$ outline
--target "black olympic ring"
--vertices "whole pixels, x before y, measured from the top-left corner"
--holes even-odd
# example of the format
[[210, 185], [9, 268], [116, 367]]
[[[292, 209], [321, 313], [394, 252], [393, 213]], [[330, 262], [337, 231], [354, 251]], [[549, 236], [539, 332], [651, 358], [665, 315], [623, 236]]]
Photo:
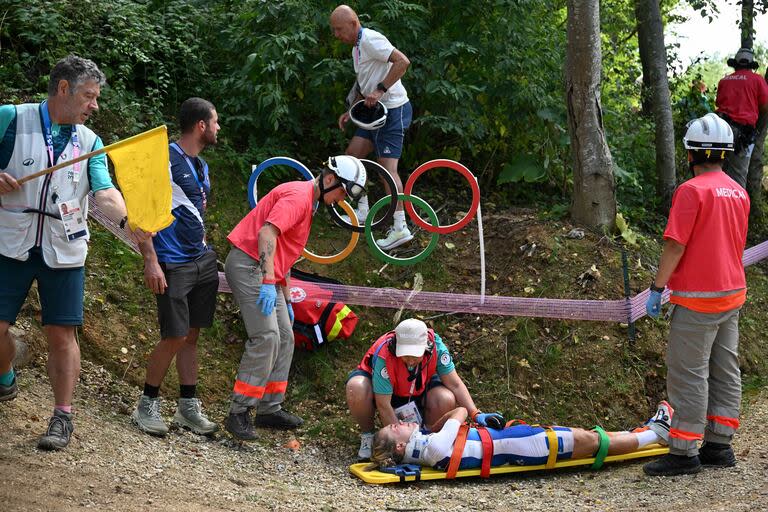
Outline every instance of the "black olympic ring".
[[[392, 218], [397, 208], [398, 192], [393, 178], [385, 168], [376, 162], [364, 159], [360, 159], [364, 166], [369, 176], [372, 171], [375, 171], [388, 185], [390, 192], [391, 200], [388, 209], [382, 218], [372, 224], [371, 229], [377, 229], [385, 223], [389, 222]], [[327, 206], [329, 213], [336, 224], [346, 229], [360, 233], [365, 233], [365, 219], [359, 219], [360, 225], [355, 227], [350, 223], [343, 220], [332, 204]]]

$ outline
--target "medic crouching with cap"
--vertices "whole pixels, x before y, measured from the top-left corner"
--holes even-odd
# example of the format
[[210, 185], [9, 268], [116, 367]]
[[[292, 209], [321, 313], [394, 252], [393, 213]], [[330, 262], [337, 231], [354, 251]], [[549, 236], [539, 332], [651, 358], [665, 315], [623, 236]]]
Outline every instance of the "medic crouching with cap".
[[374, 422], [377, 410], [383, 426], [400, 422], [414, 422], [429, 428], [445, 414], [458, 406], [466, 408], [472, 420], [481, 425], [493, 428], [502, 428], [505, 420], [499, 413], [482, 413], [476, 407], [465, 384], [456, 372], [451, 356], [441, 337], [419, 319], [406, 319], [374, 342], [356, 369], [350, 372], [346, 385], [346, 394], [349, 410], [361, 429], [361, 441], [358, 458], [370, 460], [375, 429]]

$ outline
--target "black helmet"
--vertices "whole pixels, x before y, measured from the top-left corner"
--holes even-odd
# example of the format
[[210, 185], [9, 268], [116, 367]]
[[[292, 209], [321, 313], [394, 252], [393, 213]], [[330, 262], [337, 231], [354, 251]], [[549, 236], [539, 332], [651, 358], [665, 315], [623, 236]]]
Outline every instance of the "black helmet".
[[349, 111], [350, 118], [357, 126], [366, 130], [373, 130], [383, 127], [386, 121], [388, 110], [384, 104], [379, 101], [372, 107], [365, 106], [365, 100], [360, 100], [353, 105]]

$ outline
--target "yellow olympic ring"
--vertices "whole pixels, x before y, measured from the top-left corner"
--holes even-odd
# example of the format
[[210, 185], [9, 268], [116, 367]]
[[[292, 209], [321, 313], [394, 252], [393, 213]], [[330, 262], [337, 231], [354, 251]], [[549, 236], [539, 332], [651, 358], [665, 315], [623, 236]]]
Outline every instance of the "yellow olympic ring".
[[[323, 256], [317, 255], [304, 248], [301, 254], [308, 260], [319, 264], [323, 264], [327, 265], [337, 263], [343, 260], [351, 254], [355, 248], [360, 238], [360, 233], [352, 230], [352, 236], [347, 246], [337, 254], [329, 256]], [[349, 217], [351, 224], [356, 227], [360, 226], [354, 209], [345, 201], [337, 203], [345, 212]]]

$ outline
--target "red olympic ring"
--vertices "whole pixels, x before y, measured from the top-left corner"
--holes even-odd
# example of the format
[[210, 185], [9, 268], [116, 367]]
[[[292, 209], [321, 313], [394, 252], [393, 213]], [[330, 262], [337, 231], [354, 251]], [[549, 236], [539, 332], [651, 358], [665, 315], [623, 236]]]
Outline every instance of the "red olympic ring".
[[475, 216], [480, 203], [480, 193], [479, 186], [475, 177], [466, 167], [456, 161], [445, 159], [436, 159], [424, 163], [417, 167], [407, 180], [404, 189], [405, 195], [412, 195], [412, 190], [415, 182], [419, 176], [428, 170], [441, 167], [449, 168], [457, 171], [465, 177], [471, 188], [472, 192], [472, 202], [468, 213], [459, 221], [453, 224], [446, 226], [433, 226], [422, 219], [416, 212], [411, 202], [404, 202], [405, 209], [414, 223], [426, 231], [431, 233], [448, 234], [459, 230], [466, 226]]

